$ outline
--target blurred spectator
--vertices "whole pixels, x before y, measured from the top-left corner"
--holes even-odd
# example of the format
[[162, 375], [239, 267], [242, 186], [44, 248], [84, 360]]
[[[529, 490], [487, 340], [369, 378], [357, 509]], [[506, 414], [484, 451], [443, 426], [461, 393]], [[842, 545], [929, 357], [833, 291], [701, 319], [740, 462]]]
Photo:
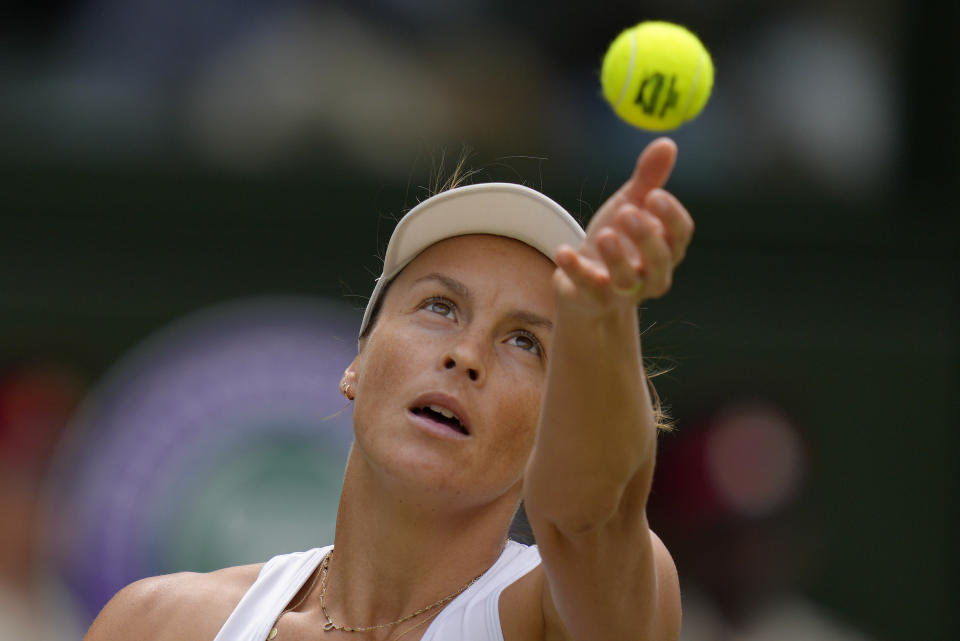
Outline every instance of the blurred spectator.
[[664, 440], [651, 502], [651, 522], [675, 556], [682, 581], [684, 618], [681, 641], [864, 641], [868, 638], [808, 599], [800, 590], [807, 572], [815, 567], [812, 521], [800, 498], [809, 469], [809, 451], [796, 424], [782, 408], [763, 400], [744, 400], [725, 404], [702, 419], [682, 428], [676, 438]]
[[42, 516], [44, 505], [42, 487], [50, 458], [60, 434], [81, 398], [82, 387], [77, 377], [63, 366], [53, 363], [31, 363], [0, 369], [0, 524], [0, 638], [49, 641], [79, 638], [81, 630], [74, 619], [68, 599], [44, 566], [42, 548]]

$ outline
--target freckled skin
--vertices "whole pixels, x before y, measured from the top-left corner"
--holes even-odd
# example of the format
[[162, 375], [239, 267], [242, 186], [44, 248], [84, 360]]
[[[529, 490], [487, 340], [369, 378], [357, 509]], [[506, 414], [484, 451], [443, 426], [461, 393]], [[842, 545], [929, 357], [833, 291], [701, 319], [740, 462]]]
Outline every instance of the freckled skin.
[[[551, 283], [555, 265], [539, 252], [515, 240], [487, 235], [470, 235], [445, 240], [425, 250], [396, 278], [388, 293], [376, 325], [352, 366], [356, 376], [354, 416], [357, 447], [371, 466], [395, 482], [425, 490], [445, 501], [485, 503], [507, 494], [518, 500], [522, 473], [533, 445], [545, 378], [550, 330], [526, 327], [507, 317], [511, 310], [525, 310], [552, 320], [557, 306]], [[407, 417], [407, 408], [419, 395], [429, 391], [441, 391], [458, 398], [469, 418], [472, 438], [465, 441], [446, 441], [423, 433]], [[471, 294], [465, 300], [434, 280], [416, 281], [435, 272], [463, 282]], [[542, 357], [520, 347], [529, 345], [515, 333], [519, 327], [533, 331], [542, 344]], [[424, 300], [437, 296], [447, 298], [455, 307], [423, 308]], [[468, 368], [477, 370], [477, 380], [470, 380]]]

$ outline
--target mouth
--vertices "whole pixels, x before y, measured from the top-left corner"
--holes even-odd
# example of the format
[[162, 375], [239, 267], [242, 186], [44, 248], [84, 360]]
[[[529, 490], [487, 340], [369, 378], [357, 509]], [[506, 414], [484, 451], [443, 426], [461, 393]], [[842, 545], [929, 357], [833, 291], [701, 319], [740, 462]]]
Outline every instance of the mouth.
[[455, 403], [444, 403], [437, 401], [432, 402], [418, 403], [410, 408], [410, 412], [416, 415], [443, 426], [462, 435], [469, 436], [470, 432], [465, 420], [461, 418], [459, 413], [447, 405], [455, 405]]

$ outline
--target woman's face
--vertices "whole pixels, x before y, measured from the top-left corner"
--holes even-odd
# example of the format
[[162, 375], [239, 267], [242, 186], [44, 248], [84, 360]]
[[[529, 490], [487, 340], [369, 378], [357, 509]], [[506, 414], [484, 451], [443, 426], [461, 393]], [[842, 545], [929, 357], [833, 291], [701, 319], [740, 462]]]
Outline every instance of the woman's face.
[[373, 469], [399, 483], [481, 505], [520, 488], [521, 477], [535, 437], [556, 305], [552, 284], [554, 264], [536, 250], [518, 241], [487, 234], [455, 237], [433, 245], [411, 262], [390, 286], [374, 328], [349, 369], [355, 392], [354, 418], [357, 447]]

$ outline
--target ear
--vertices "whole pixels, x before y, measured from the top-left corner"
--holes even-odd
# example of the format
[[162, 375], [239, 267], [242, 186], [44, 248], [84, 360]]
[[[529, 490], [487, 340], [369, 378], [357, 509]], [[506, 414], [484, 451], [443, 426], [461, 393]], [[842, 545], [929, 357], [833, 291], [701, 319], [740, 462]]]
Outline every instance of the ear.
[[340, 383], [340, 389], [344, 396], [349, 400], [354, 400], [356, 394], [357, 386], [359, 379], [358, 369], [360, 358], [359, 353], [353, 360], [345, 371]]

